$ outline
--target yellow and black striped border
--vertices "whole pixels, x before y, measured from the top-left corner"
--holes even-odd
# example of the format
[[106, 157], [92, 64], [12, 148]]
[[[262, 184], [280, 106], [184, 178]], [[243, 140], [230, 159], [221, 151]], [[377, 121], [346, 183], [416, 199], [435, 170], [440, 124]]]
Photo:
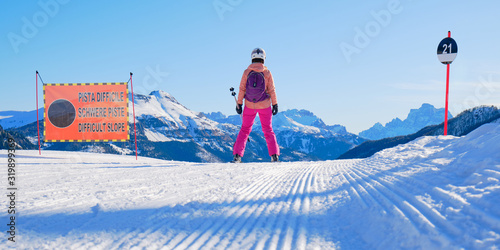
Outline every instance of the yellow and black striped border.
[[127, 136], [128, 139], [123, 139], [119, 140], [115, 139], [109, 140], [44, 140], [44, 142], [126, 142], [130, 139], [130, 135]]
[[[128, 123], [130, 113], [129, 112], [129, 96], [128, 98], [129, 91], [128, 86], [128, 82], [103, 82], [101, 83], [49, 83], [43, 84], [44, 111], [44, 128], [43, 135], [44, 139], [45, 139], [46, 135], [46, 119], [45, 113], [46, 115], [45, 90], [45, 86], [71, 86], [75, 85], [78, 86], [101, 85], [127, 85], [127, 90], [126, 94], [127, 102], [126, 100], [127, 106], [127, 119], [126, 128], [129, 132], [129, 121]], [[130, 134], [127, 134], [127, 139], [96, 140], [43, 140], [45, 142], [126, 142], [130, 140]]]
[[47, 83], [43, 85], [46, 86], [70, 86], [74, 85], [79, 86], [98, 85], [126, 85], [129, 83], [125, 82], [103, 82], [101, 83]]

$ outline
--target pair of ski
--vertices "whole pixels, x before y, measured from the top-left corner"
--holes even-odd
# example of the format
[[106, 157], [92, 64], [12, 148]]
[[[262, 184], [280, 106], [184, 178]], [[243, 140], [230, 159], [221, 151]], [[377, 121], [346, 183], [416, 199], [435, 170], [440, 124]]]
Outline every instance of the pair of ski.
[[[240, 158], [239, 160], [233, 159], [235, 160], [233, 160], [228, 163], [243, 163]], [[271, 162], [274, 163], [278, 163], [282, 162], [280, 160], [276, 160], [272, 159]]]

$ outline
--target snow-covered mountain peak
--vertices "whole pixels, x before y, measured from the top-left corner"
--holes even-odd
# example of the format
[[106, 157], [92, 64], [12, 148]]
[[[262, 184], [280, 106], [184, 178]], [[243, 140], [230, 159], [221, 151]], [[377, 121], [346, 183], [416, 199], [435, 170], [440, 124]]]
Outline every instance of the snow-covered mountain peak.
[[306, 126], [312, 126], [319, 127], [321, 128], [326, 126], [324, 122], [318, 117], [311, 112], [307, 110], [303, 110], [291, 109], [292, 110], [288, 110], [281, 112], [277, 118], [284, 117], [282, 116], [289, 118], [295, 122]]
[[[287, 131], [300, 132], [306, 134], [313, 134], [333, 136], [336, 134], [339, 135], [350, 135], [344, 126], [340, 125], [326, 125], [323, 120], [310, 111], [306, 110], [291, 109], [291, 110], [280, 111], [277, 115], [273, 116], [273, 129], [278, 132], [283, 131]], [[220, 112], [205, 113], [207, 117], [220, 123], [227, 123], [239, 126], [241, 123], [241, 118], [237, 115], [226, 116]], [[253, 131], [261, 131], [260, 119], [256, 119], [253, 127]]]
[[135, 102], [136, 116], [150, 115], [155, 117], [162, 116], [166, 116], [175, 118], [179, 118], [181, 115], [190, 117], [192, 116], [196, 116], [196, 113], [188, 109], [179, 103], [174, 97], [167, 93], [163, 91], [154, 91], [147, 95], [135, 94]]
[[180, 104], [173, 96], [166, 92], [162, 90], [154, 90], [156, 91], [153, 91], [149, 94], [150, 96], [154, 96], [158, 99], [168, 100], [169, 101], [178, 104]]
[[306, 134], [310, 134], [319, 133], [322, 131], [318, 128], [310, 125], [306, 125], [309, 123], [301, 119], [296, 119], [299, 117], [287, 117], [286, 114], [284, 115], [278, 116], [274, 119], [275, 129], [277, 131], [282, 131], [289, 130], [294, 131], [296, 132], [301, 131]]
[[145, 95], [135, 94], [135, 108], [137, 117], [143, 120], [149, 119], [153, 117], [160, 121], [154, 126], [160, 126], [161, 130], [182, 129], [193, 129], [191, 130], [204, 129], [212, 130], [217, 127], [217, 123], [204, 117], [180, 104], [173, 96], [166, 92], [159, 90], [150, 93], [150, 95]]
[[[412, 123], [416, 125], [431, 125], [429, 120], [429, 119], [434, 120], [439, 123], [444, 121], [444, 114], [445, 113], [444, 109], [436, 109], [433, 105], [426, 103], [424, 103], [420, 108], [416, 109], [411, 109], [405, 121]], [[449, 115], [449, 119], [453, 118], [452, 117], [450, 113]], [[442, 119], [438, 119], [442, 117], [443, 117]]]
[[384, 126], [379, 122], [378, 122], [374, 124], [373, 128], [379, 129], [383, 129]]
[[[381, 123], [377, 123], [369, 129], [361, 132], [359, 135], [366, 138], [374, 140], [385, 138], [411, 134], [414, 133], [423, 128], [430, 125], [435, 125], [440, 123], [444, 121], [444, 116], [445, 112], [444, 108], [437, 109], [432, 105], [427, 103], [423, 103], [420, 108], [416, 109], [411, 109], [406, 119], [402, 120], [398, 118], [394, 118], [394, 119], [383, 126]], [[448, 113], [448, 118], [451, 119], [452, 117], [451, 113]]]

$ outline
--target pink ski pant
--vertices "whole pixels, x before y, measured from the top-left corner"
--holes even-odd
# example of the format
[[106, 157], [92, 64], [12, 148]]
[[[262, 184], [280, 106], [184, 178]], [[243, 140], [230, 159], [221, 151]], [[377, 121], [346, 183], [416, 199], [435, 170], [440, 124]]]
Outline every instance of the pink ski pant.
[[236, 141], [233, 148], [233, 155], [237, 154], [243, 157], [248, 138], [252, 128], [256, 116], [258, 113], [267, 145], [269, 154], [271, 156], [275, 154], [279, 155], [280, 153], [275, 134], [272, 128], [272, 109], [271, 107], [263, 109], [253, 109], [245, 107], [244, 108], [242, 119], [242, 125]]

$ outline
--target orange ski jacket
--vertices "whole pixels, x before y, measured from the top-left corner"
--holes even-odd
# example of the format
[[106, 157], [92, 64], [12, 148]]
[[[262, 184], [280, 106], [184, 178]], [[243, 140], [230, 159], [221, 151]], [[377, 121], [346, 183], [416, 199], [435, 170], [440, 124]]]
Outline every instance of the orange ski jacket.
[[240, 83], [237, 104], [243, 104], [243, 100], [246, 92], [246, 84], [248, 75], [251, 71], [260, 72], [264, 74], [266, 88], [266, 92], [271, 97], [267, 99], [260, 102], [255, 103], [245, 100], [245, 106], [254, 109], [262, 109], [270, 107], [272, 105], [277, 104], [277, 97], [276, 95], [274, 81], [271, 73], [265, 65], [261, 63], [251, 63], [248, 67], [244, 72]]

